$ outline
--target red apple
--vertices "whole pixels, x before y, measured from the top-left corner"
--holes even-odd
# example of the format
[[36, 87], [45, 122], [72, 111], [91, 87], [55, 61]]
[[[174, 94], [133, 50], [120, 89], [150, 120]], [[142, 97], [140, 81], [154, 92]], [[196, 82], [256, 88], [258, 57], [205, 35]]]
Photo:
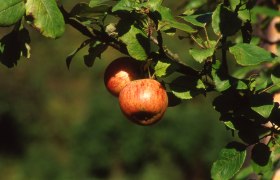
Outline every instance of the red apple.
[[139, 66], [140, 68], [139, 62], [131, 58], [127, 57], [121, 57], [111, 62], [106, 69], [104, 75], [104, 82], [106, 87], [109, 92], [115, 96], [118, 96], [121, 90], [130, 82], [138, 78], [140, 73]]
[[166, 92], [164, 88], [158, 81], [151, 79], [142, 79], [138, 80], [135, 80], [131, 82], [120, 92], [119, 97], [119, 101], [120, 107], [125, 116], [133, 122], [140, 125], [149, 125], [153, 124], [157, 122], [161, 119], [165, 112], [167, 108], [168, 104], [168, 97]]

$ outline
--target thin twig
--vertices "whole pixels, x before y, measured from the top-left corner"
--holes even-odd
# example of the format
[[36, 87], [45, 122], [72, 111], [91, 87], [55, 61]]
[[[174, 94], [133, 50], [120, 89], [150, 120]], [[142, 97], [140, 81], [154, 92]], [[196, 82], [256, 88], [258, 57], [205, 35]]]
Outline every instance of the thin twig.
[[205, 47], [197, 41], [193, 35], [190, 35], [191, 38], [200, 48], [205, 49]]

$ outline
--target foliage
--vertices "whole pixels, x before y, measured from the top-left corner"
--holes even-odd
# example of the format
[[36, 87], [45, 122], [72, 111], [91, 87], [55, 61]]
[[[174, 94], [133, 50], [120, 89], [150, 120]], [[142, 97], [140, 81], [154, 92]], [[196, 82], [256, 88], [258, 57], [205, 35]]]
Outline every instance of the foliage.
[[[117, 1], [111, 0], [104, 0], [100, 1], [92, 0], [87, 3], [78, 3], [70, 12], [66, 11], [62, 5], [57, 5], [55, 0], [26, 1], [16, 0], [0, 1], [0, 26], [13, 26], [13, 30], [0, 40], [0, 62], [9, 67], [16, 65], [21, 56], [30, 57], [30, 38], [25, 23], [26, 22], [39, 31], [43, 36], [56, 39], [62, 36], [66, 24], [71, 26], [87, 37], [76, 50], [67, 57], [66, 62], [69, 69], [75, 54], [84, 48], [88, 47], [88, 54], [84, 56], [85, 66], [93, 66], [96, 58], [101, 56], [109, 46], [124, 54], [142, 62], [143, 66], [143, 72], [147, 75], [153, 72], [155, 78], [162, 82], [173, 99], [188, 100], [200, 95], [206, 95], [212, 92], [220, 93], [213, 101], [214, 109], [220, 113], [220, 120], [229, 129], [241, 139], [239, 143], [231, 143], [222, 150], [218, 158], [213, 164], [211, 173], [213, 179], [230, 179], [238, 173], [245, 161], [246, 148], [254, 145], [252, 152], [252, 171], [266, 179], [270, 179], [274, 170], [274, 164], [278, 163], [278, 158], [273, 158], [273, 154], [277, 146], [277, 140], [279, 132], [279, 113], [278, 104], [273, 101], [273, 94], [279, 90], [279, 57], [272, 53], [260, 47], [260, 43], [256, 43], [255, 38], [260, 42], [264, 41], [261, 37], [253, 33], [253, 28], [259, 23], [256, 19], [261, 12], [265, 18], [264, 22], [280, 14], [269, 4], [260, 4], [250, 0], [225, 0], [221, 2], [203, 1], [197, 1], [187, 4], [182, 14], [175, 16], [171, 9], [163, 5], [162, 0], [121, 0]], [[164, 39], [170, 36], [175, 39], [188, 40], [194, 44], [188, 51], [190, 55], [200, 66], [196, 69], [188, 65], [170, 50]], [[261, 141], [268, 136], [272, 137], [266, 144]], [[261, 168], [269, 169], [265, 174]], [[264, 158], [260, 158], [261, 154], [265, 154]], [[209, 4], [212, 9], [206, 8]]]

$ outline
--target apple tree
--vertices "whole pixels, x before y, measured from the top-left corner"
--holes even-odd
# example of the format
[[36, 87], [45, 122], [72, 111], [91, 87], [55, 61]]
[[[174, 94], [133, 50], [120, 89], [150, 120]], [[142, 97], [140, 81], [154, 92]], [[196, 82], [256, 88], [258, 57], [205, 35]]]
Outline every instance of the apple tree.
[[[280, 147], [280, 115], [279, 104], [276, 98], [277, 93], [280, 89], [280, 60], [277, 54], [277, 43], [279, 43], [279, 2], [275, 1], [247, 0], [223, 0], [215, 1], [197, 0], [183, 2], [184, 10], [178, 15], [163, 4], [163, 0], [92, 0], [78, 3], [70, 10], [66, 10], [62, 4], [53, 0], [6, 0], [0, 2], [0, 27], [11, 27], [11, 31], [0, 39], [0, 60], [3, 65], [12, 68], [23, 57], [27, 58], [31, 56], [31, 40], [28, 29], [33, 28], [47, 38], [58, 39], [64, 34], [66, 24], [75, 29], [88, 38], [70, 54], [66, 58], [66, 65], [69, 69], [77, 53], [82, 49], [86, 48], [88, 52], [83, 59], [86, 66], [93, 67], [96, 61], [110, 46], [121, 53], [125, 59], [137, 64], [137, 74], [137, 79], [152, 79], [160, 82], [168, 97], [168, 107], [175, 106], [184, 101], [189, 101], [196, 96], [201, 95], [206, 96], [214, 91], [217, 95], [213, 102], [214, 109], [220, 113], [220, 120], [237, 140], [229, 143], [226, 147], [222, 149], [217, 160], [212, 164], [211, 175], [213, 179], [230, 179], [234, 177], [244, 178], [254, 174], [265, 179], [271, 179], [278, 167]], [[199, 65], [195, 68], [189, 65], [174, 52], [170, 48], [171, 44], [167, 43], [166, 38], [179, 39], [186, 51]], [[122, 70], [130, 67], [130, 63], [124, 63], [119, 67]], [[274, 34], [269, 30], [271, 23], [278, 18], [273, 26]], [[122, 94], [122, 103], [126, 98], [128, 93]], [[165, 109], [160, 111], [159, 119], [163, 114]], [[127, 107], [122, 107], [124, 112]], [[186, 46], [187, 42], [191, 47]]]

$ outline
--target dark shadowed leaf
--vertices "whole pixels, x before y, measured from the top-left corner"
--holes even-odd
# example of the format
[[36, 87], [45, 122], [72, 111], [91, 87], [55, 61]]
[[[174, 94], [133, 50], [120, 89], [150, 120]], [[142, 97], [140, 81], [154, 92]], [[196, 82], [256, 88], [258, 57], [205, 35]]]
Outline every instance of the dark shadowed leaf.
[[9, 26], [14, 24], [22, 18], [25, 12], [25, 7], [24, 0], [3, 0], [1, 1], [0, 2], [0, 26]]
[[243, 144], [236, 142], [230, 144], [226, 147], [221, 150], [217, 160], [213, 163], [211, 170], [211, 177], [215, 180], [223, 180], [232, 178], [241, 168], [245, 160], [246, 154], [246, 146]]
[[222, 70], [220, 61], [217, 60], [215, 64], [212, 65], [212, 69], [211, 73], [213, 78], [213, 80], [215, 84], [215, 89], [220, 92], [224, 91], [231, 87], [230, 81], [228, 75], [223, 72]]
[[257, 144], [253, 147], [251, 156], [253, 161], [257, 164], [261, 166], [266, 166], [269, 162], [271, 152], [268, 146], [262, 143], [259, 143]]
[[205, 89], [205, 86], [201, 80], [196, 77], [190, 76], [180, 76], [171, 82], [170, 87], [170, 88], [174, 94], [176, 96], [181, 99], [190, 99], [199, 94], [203, 93]]
[[257, 65], [263, 62], [272, 61], [275, 59], [275, 56], [269, 52], [262, 48], [254, 45], [243, 43], [239, 43], [241, 44], [237, 44], [229, 48], [230, 53], [234, 55], [235, 58], [237, 63], [244, 66], [248, 66]]
[[63, 35], [65, 28], [65, 24], [63, 16], [58, 7], [55, 0], [27, 0], [26, 3], [26, 9], [27, 21], [38, 30], [39, 30], [41, 34], [47, 37], [53, 38], [57, 38]]
[[14, 29], [14, 30], [5, 36], [0, 40], [0, 59], [1, 63], [10, 68], [16, 65], [21, 56], [24, 56], [28, 58], [30, 57], [30, 45], [29, 47], [30, 41], [29, 33], [25, 28], [21, 28], [18, 30]]
[[280, 85], [280, 65], [277, 65], [273, 70], [272, 74], [271, 75], [271, 79], [274, 84], [279, 87]]
[[235, 34], [239, 29], [241, 26], [242, 22], [239, 18], [237, 13], [232, 11], [227, 7], [222, 4], [219, 4], [213, 13], [212, 16], [212, 27], [215, 33], [215, 34], [219, 35], [222, 34], [226, 36], [230, 36]]
[[80, 46], [67, 56], [66, 60], [66, 64], [69, 70], [70, 66], [70, 65], [72, 61], [74, 56], [82, 49], [88, 45], [91, 41], [91, 39], [89, 39], [85, 40], [84, 42], [82, 42]]
[[186, 16], [180, 16], [181, 18], [195, 26], [201, 27], [205, 27], [207, 23], [209, 23], [211, 20], [212, 13], [207, 13], [203, 14], [192, 15]]
[[268, 118], [270, 115], [274, 107], [273, 99], [271, 94], [267, 93], [263, 93], [255, 95], [252, 96], [250, 101], [251, 107], [251, 109], [259, 114], [265, 118]]
[[271, 152], [270, 148], [266, 145], [262, 143], [258, 143], [253, 147], [251, 156], [252, 162], [251, 162], [254, 172], [255, 173], [261, 175], [263, 179], [272, 179], [272, 177], [274, 173], [273, 167], [273, 163], [271, 157]]
[[90, 46], [90, 47], [88, 51], [88, 54], [84, 56], [84, 61], [86, 66], [91, 67], [92, 67], [96, 58], [100, 58], [102, 53], [107, 49], [108, 45], [105, 44], [100, 42], [97, 42]]
[[169, 92], [167, 93], [168, 97], [168, 107], [173, 107], [179, 105], [182, 101], [180, 98], [176, 97], [173, 93]]

